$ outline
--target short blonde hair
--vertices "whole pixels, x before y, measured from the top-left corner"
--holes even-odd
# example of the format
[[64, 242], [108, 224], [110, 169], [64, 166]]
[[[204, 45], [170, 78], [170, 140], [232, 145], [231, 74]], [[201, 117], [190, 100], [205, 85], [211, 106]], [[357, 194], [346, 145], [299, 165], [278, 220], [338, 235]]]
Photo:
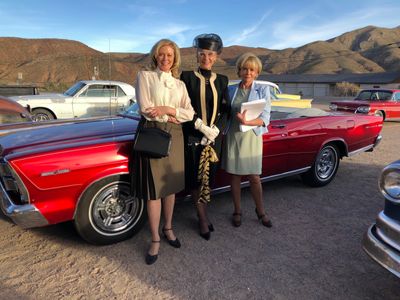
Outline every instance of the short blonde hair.
[[240, 71], [242, 67], [248, 66], [253, 67], [253, 68], [258, 70], [258, 74], [260, 74], [262, 70], [262, 65], [261, 61], [255, 54], [248, 52], [249, 53], [245, 53], [240, 56], [236, 63], [237, 74], [240, 78]]
[[150, 53], [151, 61], [151, 69], [154, 70], [157, 68], [157, 57], [161, 48], [165, 46], [169, 46], [173, 48], [174, 54], [174, 61], [171, 70], [172, 75], [177, 78], [179, 77], [179, 69], [181, 62], [180, 52], [179, 48], [176, 44], [176, 43], [168, 39], [162, 39], [156, 43], [152, 48]]

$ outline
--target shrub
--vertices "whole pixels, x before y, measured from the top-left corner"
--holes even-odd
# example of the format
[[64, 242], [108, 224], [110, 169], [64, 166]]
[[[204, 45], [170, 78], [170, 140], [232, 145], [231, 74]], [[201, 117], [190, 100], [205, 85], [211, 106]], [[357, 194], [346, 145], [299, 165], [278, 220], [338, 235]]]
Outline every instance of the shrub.
[[356, 96], [358, 93], [360, 89], [360, 88], [357, 84], [346, 82], [340, 82], [335, 85], [335, 96]]

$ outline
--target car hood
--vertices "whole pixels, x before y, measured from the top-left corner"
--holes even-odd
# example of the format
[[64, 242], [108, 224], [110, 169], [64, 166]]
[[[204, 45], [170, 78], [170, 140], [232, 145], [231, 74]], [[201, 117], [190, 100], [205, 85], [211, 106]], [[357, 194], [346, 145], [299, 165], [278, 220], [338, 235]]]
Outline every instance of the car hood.
[[54, 94], [50, 94], [34, 95], [17, 96], [11, 97], [10, 98], [18, 102], [23, 102], [39, 100], [63, 100], [68, 97], [63, 94], [59, 94], [55, 93]]
[[22, 155], [24, 152], [26, 155], [48, 151], [55, 149], [71, 148], [83, 144], [96, 144], [112, 140], [130, 139], [133, 140], [136, 131], [138, 120], [126, 117], [112, 117], [108, 118], [101, 118], [86, 120], [71, 120], [54, 122], [32, 123], [19, 124], [18, 126], [0, 126], [0, 156], [13, 155]]

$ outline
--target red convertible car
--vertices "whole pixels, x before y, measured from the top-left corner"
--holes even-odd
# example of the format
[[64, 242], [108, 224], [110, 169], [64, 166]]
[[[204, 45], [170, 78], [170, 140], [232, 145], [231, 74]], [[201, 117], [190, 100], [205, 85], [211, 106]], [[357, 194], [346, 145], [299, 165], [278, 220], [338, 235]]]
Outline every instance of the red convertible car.
[[363, 90], [358, 94], [354, 100], [334, 101], [330, 103], [330, 109], [332, 110], [354, 112], [381, 116], [385, 120], [400, 120], [400, 90], [392, 89], [393, 90], [385, 89], [373, 89], [369, 90]]
[[[138, 121], [137, 107], [135, 103], [123, 115], [92, 120], [74, 120], [43, 123], [38, 123], [25, 129], [19, 128], [13, 131], [0, 126], [0, 202], [3, 212], [16, 223], [26, 228], [42, 226], [72, 220], [79, 234], [87, 241], [96, 244], [109, 244], [128, 238], [138, 231], [146, 218], [146, 208], [143, 200], [131, 196], [128, 175], [128, 162]], [[300, 173], [305, 183], [314, 186], [322, 186], [328, 184], [334, 177], [338, 169], [340, 158], [365, 151], [370, 151], [381, 140], [382, 117], [328, 112], [312, 108], [301, 109], [275, 107], [271, 113], [271, 120], [268, 133], [263, 136], [264, 147], [262, 180], [267, 181]], [[222, 171], [214, 188], [214, 192], [229, 190], [227, 174]]]

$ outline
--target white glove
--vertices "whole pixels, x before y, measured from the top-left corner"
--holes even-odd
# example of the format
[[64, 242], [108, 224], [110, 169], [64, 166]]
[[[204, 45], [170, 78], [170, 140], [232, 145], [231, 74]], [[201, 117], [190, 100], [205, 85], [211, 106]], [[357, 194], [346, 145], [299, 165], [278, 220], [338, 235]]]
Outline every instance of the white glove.
[[204, 146], [209, 145], [214, 142], [208, 139], [204, 136], [203, 137], [201, 140], [201, 143], [200, 144]]
[[213, 142], [218, 135], [219, 133], [219, 129], [214, 125], [213, 125], [210, 127], [204, 124], [202, 120], [199, 118], [197, 118], [194, 125], [195, 125], [195, 129], [196, 129], [203, 133], [207, 139], [212, 141]]

